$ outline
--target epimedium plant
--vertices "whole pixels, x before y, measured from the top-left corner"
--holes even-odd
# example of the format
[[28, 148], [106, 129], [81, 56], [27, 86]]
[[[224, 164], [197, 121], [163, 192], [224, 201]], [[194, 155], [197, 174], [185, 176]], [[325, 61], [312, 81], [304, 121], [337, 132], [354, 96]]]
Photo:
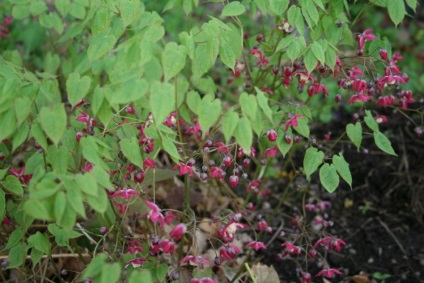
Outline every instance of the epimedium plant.
[[[50, 1], [7, 0], [0, 9], [5, 18], [1, 26], [0, 102], [1, 140], [0, 149], [1, 167], [0, 214], [5, 232], [2, 239], [7, 268], [24, 270], [30, 265], [34, 268], [57, 253], [78, 254], [81, 261], [89, 266], [74, 278], [98, 282], [116, 282], [122, 279], [132, 282], [180, 281], [185, 282], [213, 282], [212, 267], [231, 261], [245, 249], [256, 250], [265, 249], [265, 234], [274, 232], [269, 224], [274, 217], [250, 219], [256, 203], [268, 194], [264, 180], [274, 160], [288, 160], [284, 166], [291, 166], [295, 175], [291, 177], [286, 193], [295, 177], [306, 176], [308, 182], [319, 181], [324, 189], [333, 193], [339, 186], [341, 177], [351, 188], [353, 182], [348, 163], [343, 155], [343, 146], [350, 143], [360, 149], [364, 135], [373, 137], [376, 147], [389, 154], [396, 155], [386, 135], [378, 126], [388, 118], [378, 114], [378, 107], [407, 107], [413, 100], [411, 91], [401, 89], [409, 80], [399, 66], [403, 56], [391, 49], [390, 42], [369, 29], [358, 32], [351, 31], [348, 1], [264, 0], [202, 3], [192, 0], [171, 0], [158, 11], [146, 9], [151, 3], [134, 0], [60, 0]], [[295, 215], [290, 222], [298, 233], [293, 235], [278, 234], [283, 247], [278, 259], [294, 258], [299, 264], [299, 279], [310, 283], [314, 275], [330, 278], [343, 272], [329, 266], [326, 257], [328, 251], [340, 252], [345, 242], [333, 236], [325, 229], [333, 224], [322, 216], [328, 205], [324, 200], [314, 200], [306, 203], [303, 197], [303, 215]], [[196, 246], [197, 226], [201, 223], [190, 203], [191, 190], [196, 183], [206, 184], [207, 196], [212, 198], [223, 194], [242, 201], [234, 203], [230, 210], [220, 211], [209, 221], [218, 227], [210, 240], [216, 248], [216, 257], [210, 261]], [[324, 106], [330, 112], [341, 103], [360, 110], [355, 123], [346, 122], [346, 131], [336, 138], [326, 135], [320, 144], [311, 131]], [[178, 31], [178, 41], [171, 41], [160, 13], [195, 13], [199, 5], [209, 5], [213, 11], [190, 29]], [[157, 182], [173, 179], [176, 174], [184, 186], [184, 204], [181, 211], [162, 208], [156, 197]], [[417, 1], [383, 0], [368, 2], [387, 8], [391, 19], [397, 26], [406, 14], [405, 5], [415, 10]], [[233, 283], [240, 276], [258, 277], [248, 264], [251, 251], [236, 274], [226, 273], [226, 278]], [[243, 248], [235, 244], [237, 230], [250, 230], [253, 237]], [[90, 264], [78, 239], [88, 239]], [[303, 155], [303, 166], [296, 168], [292, 160], [293, 154]], [[315, 262], [320, 271], [312, 276], [308, 269], [309, 262]], [[260, 16], [263, 29], [253, 27], [248, 23]], [[137, 238], [130, 228], [141, 228], [143, 234]], [[33, 276], [46, 276], [40, 269]], [[286, 199], [282, 198], [277, 207], [277, 211]], [[61, 271], [56, 270], [56, 277], [61, 279]]]

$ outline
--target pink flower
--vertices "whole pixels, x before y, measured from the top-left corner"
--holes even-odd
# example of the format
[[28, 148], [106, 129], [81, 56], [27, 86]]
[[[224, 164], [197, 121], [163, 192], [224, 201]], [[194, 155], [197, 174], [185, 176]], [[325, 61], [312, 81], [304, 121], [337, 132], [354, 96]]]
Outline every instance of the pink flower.
[[267, 133], [268, 138], [270, 142], [272, 142], [276, 141], [277, 137], [277, 132], [276, 134], [275, 130], [269, 130]]
[[318, 274], [314, 275], [317, 276], [324, 276], [328, 278], [334, 278], [332, 277], [336, 274], [341, 274], [343, 273], [338, 270], [333, 268], [322, 269]]
[[266, 249], [266, 247], [264, 243], [263, 242], [251, 241], [245, 245], [247, 246], [245, 247], [251, 247], [255, 250], [258, 251], [256, 250], [262, 249]]
[[269, 226], [270, 225], [266, 222], [267, 221], [263, 219], [259, 221], [258, 224], [258, 229], [261, 233], [262, 232], [268, 228]]
[[285, 127], [285, 131], [287, 131], [290, 126], [294, 126], [292, 127], [298, 126], [298, 120], [296, 119], [301, 118], [302, 118], [305, 116], [298, 114], [295, 115], [286, 122]]
[[175, 169], [179, 168], [179, 175], [181, 176], [187, 174], [189, 174], [191, 178], [193, 175], [193, 171], [192, 166], [188, 166], [188, 165], [182, 162], [181, 162], [177, 164], [171, 169]]
[[236, 234], [237, 229], [244, 228], [248, 227], [248, 225], [237, 222], [233, 220], [230, 220], [227, 224], [218, 231], [218, 237], [224, 242], [231, 242], [234, 238], [235, 232]]
[[135, 111], [134, 107], [133, 107], [129, 105], [127, 107], [126, 105], [125, 111], [129, 114], [134, 114], [135, 112]]
[[92, 118], [86, 113], [84, 111], [80, 111], [81, 115], [76, 118], [77, 121], [84, 123], [89, 126], [92, 127], [95, 125], [96, 125], [96, 121]]
[[328, 249], [332, 250], [334, 249], [338, 251], [339, 253], [341, 250], [341, 245], [346, 245], [346, 243], [341, 239], [334, 238], [330, 236], [329, 236], [322, 238], [317, 241], [314, 246], [314, 248], [317, 248], [319, 246], [324, 246]]
[[285, 256], [289, 254], [293, 255], [297, 255], [301, 254], [302, 250], [300, 247], [293, 244], [289, 242], [286, 242], [280, 245], [285, 247], [284, 257]]
[[170, 237], [176, 242], [177, 242], [183, 237], [187, 230], [187, 228], [185, 224], [181, 223], [181, 224], [176, 225], [170, 233]]
[[143, 167], [144, 171], [147, 167], [151, 168], [155, 168], [156, 167], [155, 164], [154, 160], [150, 158], [147, 158], [143, 160]]
[[223, 260], [225, 259], [230, 261], [231, 260], [238, 254], [240, 253], [240, 249], [236, 246], [232, 244], [226, 244], [226, 245], [220, 248], [220, 256], [221, 260]]
[[145, 250], [140, 246], [139, 242], [133, 241], [132, 241], [128, 243], [128, 246], [124, 253], [135, 254], [139, 252], [145, 252]]
[[302, 283], [310, 283], [312, 278], [311, 274], [307, 272], [302, 272], [301, 279], [302, 277]]
[[271, 148], [267, 148], [264, 152], [262, 156], [264, 157], [271, 158], [275, 157], [276, 154], [278, 150], [278, 146]]
[[111, 196], [113, 198], [115, 198], [119, 196], [125, 199], [125, 200], [129, 200], [133, 194], [134, 195], [139, 196], [139, 192], [136, 191], [136, 190], [129, 188], [125, 186], [120, 189], [114, 192]]
[[26, 184], [32, 179], [32, 174], [24, 174], [25, 170], [25, 167], [20, 167], [18, 171], [12, 168], [9, 169], [9, 172], [17, 178], [21, 183]]
[[402, 91], [399, 96], [399, 104], [403, 107], [401, 108], [406, 109], [408, 106], [408, 104], [413, 103], [415, 101], [412, 96], [412, 91], [408, 90], [406, 91]]
[[138, 267], [142, 266], [144, 262], [149, 262], [151, 261], [145, 258], [139, 257], [141, 258], [138, 258], [128, 261], [126, 265], [125, 264], [125, 268], [126, 268], [130, 265], [135, 268]]
[[387, 123], [388, 121], [388, 120], [387, 116], [383, 115], [379, 115], [379, 116], [374, 117], [374, 120], [378, 123]]
[[239, 181], [239, 177], [235, 175], [231, 175], [233, 176], [230, 176], [229, 181], [231, 187], [234, 188], [236, 187]]
[[383, 106], [385, 109], [387, 106], [388, 105], [393, 105], [395, 97], [391, 95], [389, 96], [380, 96], [377, 100], [376, 104], [379, 105]]
[[165, 213], [164, 222], [169, 225], [170, 225], [172, 219], [176, 219], [176, 215], [171, 211], [166, 211]]
[[119, 209], [119, 213], [122, 214], [126, 212], [128, 208], [128, 206], [120, 204], [121, 203], [115, 202], [114, 201], [114, 206], [118, 207]]
[[363, 50], [365, 42], [368, 41], [375, 40], [376, 38], [377, 37], [373, 34], [372, 33], [372, 29], [368, 29], [363, 32], [363, 33], [356, 36], [356, 40], [358, 43], [358, 52], [357, 52], [359, 56], [363, 55]]
[[359, 101], [365, 102], [373, 100], [369, 96], [363, 93], [356, 93], [358, 94], [354, 94], [349, 100], [348, 104], [353, 104]]
[[404, 57], [400, 55], [399, 51], [398, 51], [394, 53], [392, 57], [393, 62], [396, 62], [404, 60]]
[[321, 92], [322, 92], [325, 97], [328, 96], [328, 92], [327, 88], [323, 85], [318, 83], [313, 83], [308, 89], [307, 91], [309, 96], [312, 96]]
[[210, 262], [206, 259], [201, 256], [196, 256], [188, 255], [179, 261], [178, 264], [187, 263], [185, 262], [190, 262], [196, 265], [200, 266], [204, 265], [209, 267], [210, 266]]
[[381, 89], [382, 89], [387, 86], [392, 86], [396, 84], [397, 83], [406, 83], [402, 77], [397, 75], [389, 75], [382, 77], [377, 83], [378, 87]]
[[161, 228], [163, 228], [164, 224], [164, 217], [161, 212], [161, 211], [157, 205], [155, 203], [145, 200], [146, 205], [150, 208], [150, 210], [147, 214], [148, 219], [150, 219], [152, 223], [156, 223], [159, 222]]
[[204, 277], [199, 279], [195, 278], [193, 278], [188, 282], [191, 283], [215, 283], [217, 282], [212, 279], [208, 277]]
[[91, 172], [92, 168], [93, 170], [94, 165], [90, 163], [88, 163], [83, 167], [82, 166], [81, 170], [87, 172]]

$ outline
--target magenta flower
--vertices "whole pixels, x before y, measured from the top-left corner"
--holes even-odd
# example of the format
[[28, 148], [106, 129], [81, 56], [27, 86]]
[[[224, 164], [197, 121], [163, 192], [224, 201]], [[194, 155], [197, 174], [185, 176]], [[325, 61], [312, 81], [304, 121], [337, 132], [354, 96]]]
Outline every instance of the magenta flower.
[[269, 225], [266, 220], [263, 219], [259, 221], [258, 224], [258, 230], [261, 232], [265, 231], [269, 226]]
[[185, 224], [181, 223], [181, 224], [176, 225], [169, 234], [172, 239], [176, 242], [177, 242], [183, 237], [187, 230], [187, 228]]
[[390, 95], [391, 96], [380, 96], [377, 100], [376, 104], [379, 105], [383, 106], [385, 109], [387, 106], [388, 105], [393, 105], [395, 99], [394, 96]]
[[381, 78], [377, 83], [378, 87], [381, 89], [382, 89], [387, 86], [392, 86], [396, 84], [397, 83], [406, 83], [404, 79], [400, 76], [396, 75], [389, 75]]
[[119, 196], [125, 199], [125, 200], [129, 200], [133, 194], [134, 195], [139, 196], [139, 192], [136, 191], [136, 190], [129, 188], [125, 186], [111, 194], [111, 197], [114, 198], [118, 197]]
[[346, 243], [341, 239], [334, 238], [330, 236], [328, 236], [318, 240], [314, 245], [314, 248], [316, 248], [319, 246], [323, 246], [331, 250], [335, 249], [336, 250], [339, 252], [341, 251], [341, 245], [346, 245]]
[[357, 35], [355, 40], [358, 42], [358, 50], [357, 54], [360, 56], [363, 55], [363, 49], [366, 41], [371, 41], [376, 39], [376, 37], [373, 33], [372, 35], [372, 29], [367, 29], [361, 34]]
[[278, 150], [278, 146], [271, 148], [267, 148], [264, 152], [262, 156], [263, 157], [271, 158], [275, 157], [276, 154]]
[[96, 123], [95, 119], [91, 118], [90, 117], [88, 114], [83, 111], [80, 111], [81, 115], [76, 118], [77, 121], [84, 123], [89, 126], [92, 127], [95, 125], [96, 125]]
[[408, 90], [406, 91], [402, 91], [399, 96], [400, 96], [399, 100], [399, 104], [401, 105], [403, 109], [406, 109], [408, 106], [408, 104], [415, 102], [415, 101], [412, 96], [412, 91]]
[[128, 206], [121, 204], [117, 202], [114, 202], [114, 206], [118, 207], [119, 209], [119, 213], [122, 214], [126, 212], [128, 208]]
[[333, 268], [322, 269], [318, 274], [314, 275], [317, 276], [324, 276], [330, 279], [331, 278], [333, 278], [335, 274], [341, 274], [343, 273], [338, 270]]
[[163, 228], [164, 224], [164, 217], [162, 214], [160, 209], [155, 203], [145, 200], [146, 205], [150, 208], [150, 210], [147, 214], [147, 218], [151, 220], [152, 223], [156, 223], [159, 222], [160, 227]]
[[312, 96], [321, 92], [322, 92], [325, 97], [329, 96], [328, 95], [328, 91], [327, 88], [323, 85], [318, 83], [314, 83], [310, 86], [309, 87], [307, 91], [308, 95], [308, 96]]
[[222, 241], [227, 243], [232, 241], [237, 230], [237, 229], [244, 228], [248, 227], [248, 225], [237, 222], [233, 220], [230, 220], [229, 222], [218, 231], [218, 236]]
[[195, 256], [189, 255], [187, 256], [186, 256], [178, 262], [178, 264], [187, 263], [185, 262], [190, 262], [194, 264], [194, 265], [203, 266], [209, 266], [211, 265], [209, 261], [201, 256]]
[[80, 101], [75, 104], [74, 108], [81, 106], [86, 102], [84, 101], [86, 100], [82, 99]]
[[302, 118], [305, 116], [298, 114], [295, 115], [286, 122], [285, 127], [285, 131], [287, 131], [290, 126], [294, 126], [292, 127], [298, 126], [298, 120], [296, 119], [301, 118]]
[[176, 215], [171, 211], [166, 211], [165, 214], [164, 218], [164, 222], [169, 225], [171, 224], [171, 220], [174, 219], [176, 219]]
[[263, 242], [251, 241], [245, 245], [247, 246], [245, 247], [252, 247], [254, 250], [258, 251], [260, 249], [266, 249], [266, 247], [264, 243]]
[[293, 255], [297, 255], [301, 254], [302, 250], [300, 247], [293, 244], [289, 242], [286, 242], [280, 245], [285, 247], [284, 257], [285, 256], [289, 254]]
[[155, 169], [154, 168], [156, 167], [155, 164], [154, 160], [150, 158], [147, 158], [143, 160], [143, 169], [145, 170], [147, 167]]
[[310, 283], [312, 279], [312, 277], [310, 273], [306, 272], [302, 272], [301, 279], [302, 277], [302, 283]]
[[229, 261], [233, 259], [236, 255], [240, 253], [240, 249], [236, 246], [232, 244], [226, 244], [226, 245], [220, 248], [220, 256], [221, 260], [223, 260], [225, 259]]
[[191, 283], [215, 283], [217, 282], [212, 279], [208, 277], [204, 277], [199, 279], [195, 278], [193, 278], [188, 282]]
[[387, 116], [383, 115], [379, 115], [375, 117], [374, 116], [374, 120], [378, 123], [380, 124], [381, 123], [387, 123], [388, 121], [388, 120]]
[[126, 268], [130, 265], [135, 268], [138, 267], [142, 266], [144, 262], [149, 262], [151, 261], [145, 258], [139, 257], [141, 258], [138, 258], [128, 261], [126, 265], [125, 264], [125, 268]]
[[182, 162], [181, 162], [177, 164], [171, 169], [179, 169], [179, 176], [186, 175], [184, 174], [189, 174], [191, 178], [193, 175], [193, 171], [192, 166], [188, 166], [188, 165]]
[[32, 179], [32, 174], [24, 174], [25, 170], [25, 167], [20, 167], [18, 171], [12, 168], [9, 169], [9, 172], [17, 178], [21, 183], [26, 184]]
[[275, 130], [269, 130], [267, 133], [268, 138], [270, 142], [272, 142], [276, 141], [277, 137], [277, 132], [276, 134]]
[[363, 93], [357, 93], [353, 95], [352, 96], [349, 100], [348, 104], [353, 104], [359, 101], [364, 102], [370, 101], [373, 99], [367, 95]]
[[257, 188], [259, 185], [261, 181], [260, 179], [256, 179], [252, 181], [248, 184], [247, 191], [248, 193], [252, 190], [258, 189]]
[[145, 252], [145, 250], [140, 246], [139, 242], [133, 241], [132, 241], [128, 243], [128, 246], [124, 253], [135, 254], [139, 252]]
[[195, 125], [187, 128], [184, 133], [188, 135], [189, 136], [195, 135], [200, 138], [202, 134], [202, 129], [199, 123], [195, 123]]
[[229, 182], [231, 187], [234, 188], [236, 187], [239, 181], [239, 177], [235, 175], [233, 175], [229, 177]]

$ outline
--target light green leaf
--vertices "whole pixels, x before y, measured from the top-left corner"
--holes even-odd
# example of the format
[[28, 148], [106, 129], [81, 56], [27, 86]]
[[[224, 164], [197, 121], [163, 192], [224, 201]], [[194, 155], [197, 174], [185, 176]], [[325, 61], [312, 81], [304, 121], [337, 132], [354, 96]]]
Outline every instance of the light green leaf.
[[284, 158], [289, 151], [292, 146], [293, 142], [293, 138], [292, 137], [289, 144], [285, 138], [286, 135], [292, 136], [291, 134], [291, 130], [288, 130], [287, 133], [283, 130], [285, 129], [280, 128], [277, 133], [278, 135], [276, 142], [279, 149], [283, 156]]
[[316, 58], [317, 59], [321, 62], [322, 65], [326, 64], [325, 63], [325, 55], [324, 51], [319, 42], [315, 42], [310, 46], [312, 51], [312, 52]]
[[257, 93], [257, 99], [259, 106], [262, 110], [269, 120], [271, 122], [273, 122], [272, 111], [268, 104], [268, 100], [265, 96], [264, 94], [259, 88], [255, 87], [255, 89]]
[[2, 183], [3, 186], [10, 192], [17, 195], [22, 196], [23, 196], [23, 189], [19, 180], [14, 176], [10, 175], [6, 177], [6, 178]]
[[238, 16], [244, 13], [245, 11], [245, 7], [238, 1], [234, 1], [225, 6], [222, 12], [221, 17], [236, 16]]
[[39, 119], [41, 126], [45, 133], [53, 142], [57, 146], [66, 128], [67, 121], [67, 117], [65, 109], [63, 104], [56, 104], [51, 108], [43, 107], [40, 112]]
[[288, 8], [289, 0], [269, 0], [270, 9], [274, 14], [278, 16], [282, 16], [286, 9]]
[[83, 272], [82, 278], [88, 278], [93, 277], [101, 273], [102, 269], [102, 268], [105, 264], [106, 258], [107, 260], [107, 255], [105, 254], [97, 254], [91, 261]]
[[159, 282], [163, 282], [167, 274], [168, 270], [168, 265], [165, 263], [161, 263], [156, 269], [156, 276]]
[[25, 245], [26, 244], [22, 243], [18, 245], [17, 245], [11, 249], [10, 250], [8, 255], [8, 259], [9, 263], [7, 267], [7, 269], [12, 269], [22, 265], [24, 262], [26, 256], [25, 249]]
[[389, 139], [383, 134], [382, 133], [377, 131], [378, 132], [374, 132], [374, 139], [375, 143], [379, 149], [391, 155], [397, 156], [397, 155], [391, 145], [391, 143]]
[[337, 188], [339, 184], [339, 177], [336, 170], [334, 166], [327, 163], [325, 163], [321, 168], [319, 172], [320, 179], [321, 183], [327, 191], [331, 193], [335, 191]]
[[150, 105], [154, 120], [157, 125], [162, 124], [167, 117], [168, 117], [171, 112], [175, 110], [175, 90], [173, 84], [165, 83], [155, 82], [151, 85], [150, 94]]
[[407, 5], [412, 9], [415, 11], [416, 11], [417, 4], [417, 0], [405, 0]]
[[337, 171], [340, 176], [341, 177], [348, 183], [351, 188], [352, 186], [352, 177], [351, 172], [349, 168], [349, 164], [346, 161], [341, 153], [338, 155], [334, 155], [333, 158], [332, 162]]
[[316, 65], [317, 67], [318, 60], [311, 49], [309, 49], [306, 54], [305, 57], [304, 61], [306, 68], [309, 74], [310, 73], [315, 69]]
[[362, 141], [362, 125], [358, 122], [354, 125], [352, 124], [348, 124], [346, 127], [346, 131], [349, 138], [355, 146], [359, 149], [360, 146]]
[[287, 13], [288, 20], [289, 22], [292, 26], [296, 26], [296, 28], [301, 35], [303, 35], [305, 31], [305, 26], [303, 17], [301, 13], [301, 9], [298, 7], [294, 5], [292, 5], [289, 9]]
[[221, 104], [220, 100], [215, 99], [217, 100], [211, 101], [207, 98], [209, 97], [204, 97], [198, 109], [198, 118], [200, 126], [201, 126], [203, 135], [208, 131], [210, 127], [214, 125], [218, 120], [221, 114]]
[[52, 221], [53, 217], [52, 212], [50, 212], [45, 202], [38, 200], [30, 200], [25, 202], [24, 207], [25, 213], [29, 216], [33, 217], [37, 219], [48, 221]]
[[323, 162], [324, 154], [322, 151], [317, 151], [319, 150], [313, 147], [311, 147], [307, 149], [304, 157], [303, 164], [304, 171], [308, 179], [309, 179], [310, 175], [314, 173], [322, 163]]
[[19, 111], [16, 111], [16, 116], [18, 125], [21, 125], [27, 118], [31, 110], [32, 105], [32, 101], [29, 98], [25, 97], [18, 97], [15, 101], [15, 109], [19, 109]]
[[114, 35], [103, 32], [94, 36], [92, 36], [91, 42], [89, 46], [87, 51], [87, 55], [90, 61], [93, 61], [98, 59], [102, 57], [112, 50], [117, 40], [115, 36]]
[[243, 92], [240, 96], [239, 101], [243, 114], [248, 117], [251, 121], [254, 121], [256, 117], [257, 107], [257, 101], [255, 96], [246, 94], [248, 93]]
[[292, 44], [295, 39], [295, 36], [292, 34], [289, 35], [281, 39], [277, 46], [276, 51], [280, 51], [280, 50], [284, 49]]
[[220, 45], [219, 50], [220, 58], [223, 63], [229, 68], [233, 70], [235, 66], [236, 60], [235, 54], [234, 53], [229, 44], [224, 43]]
[[336, 58], [337, 56], [335, 50], [330, 46], [326, 49], [325, 54], [325, 62], [328, 67], [333, 71], [336, 64]]
[[77, 213], [84, 218], [86, 218], [86, 215], [84, 206], [83, 202], [83, 198], [81, 190], [74, 180], [73, 180], [67, 184], [67, 190], [68, 202], [70, 206]]
[[83, 174], [85, 175], [78, 174], [75, 178], [76, 183], [81, 191], [88, 195], [95, 197], [99, 196], [99, 190], [101, 190], [102, 189], [98, 188], [96, 180], [92, 174]]
[[67, 14], [69, 10], [70, 6], [70, 1], [68, 0], [54, 0], [54, 5], [55, 3], [56, 8], [62, 16], [63, 17], [65, 17]]
[[140, 0], [121, 0], [119, 9], [120, 11], [120, 15], [122, 19], [125, 26], [129, 25], [137, 19], [142, 11], [141, 10], [141, 5]]
[[[6, 207], [5, 194], [3, 190], [0, 190], [0, 219], [4, 219], [4, 218], [6, 211]], [[2, 179], [1, 177], [0, 180]]]
[[178, 163], [180, 158], [178, 151], [173, 141], [173, 139], [166, 137], [165, 136], [162, 140], [162, 146], [165, 151], [169, 154], [175, 163]]
[[374, 119], [374, 118], [369, 110], [365, 110], [366, 114], [366, 117], [365, 115], [364, 120], [368, 127], [374, 132], [379, 131], [379, 127], [377, 122]]
[[171, 42], [166, 45], [164, 52], [162, 54], [162, 62], [164, 71], [165, 81], [167, 81], [171, 78], [178, 74], [185, 66], [186, 52], [186, 48], [183, 46], [178, 46], [175, 42]]
[[182, 45], [186, 47], [187, 54], [190, 59], [192, 59], [194, 58], [195, 46], [194, 40], [192, 35], [187, 33], [188, 32], [183, 32], [179, 34], [179, 37]]
[[309, 127], [307, 121], [309, 120], [305, 118], [298, 118], [297, 121], [298, 121], [298, 125], [293, 127], [295, 131], [299, 133], [301, 135], [307, 138], [309, 138], [310, 132]]
[[396, 26], [401, 22], [406, 14], [404, 0], [388, 0], [387, 3], [387, 7], [389, 15], [391, 19]]
[[209, 58], [207, 44], [205, 43], [200, 43], [196, 48], [194, 54], [194, 58], [192, 61], [192, 68], [193, 76], [197, 77], [201, 77], [204, 74], [212, 67], [213, 63], [214, 62], [211, 62]]
[[198, 114], [199, 108], [200, 103], [201, 105], [201, 98], [199, 93], [195, 91], [191, 91], [186, 94], [186, 102], [191, 111], [193, 111], [193, 113]]
[[32, 125], [31, 130], [31, 134], [34, 138], [40, 145], [44, 150], [47, 150], [47, 141], [45, 135], [44, 135], [40, 126], [39, 123], [35, 122]]
[[12, 10], [12, 16], [17, 20], [23, 19], [29, 16], [30, 14], [30, 5], [15, 5]]
[[140, 168], [143, 168], [143, 161], [140, 149], [140, 146], [137, 139], [134, 137], [130, 140], [125, 138], [119, 142], [121, 150], [125, 157], [132, 163]]
[[230, 110], [223, 116], [222, 125], [222, 132], [227, 143], [229, 142], [232, 136], [234, 131], [237, 126], [239, 121], [239, 117], [237, 113], [232, 110]]
[[14, 135], [12, 145], [12, 152], [13, 152], [27, 139], [29, 132], [29, 128], [28, 124], [22, 124], [21, 126]]
[[[109, 264], [107, 264], [103, 266], [101, 275], [100, 280], [101, 283], [118, 282], [119, 282], [119, 278], [121, 273], [121, 267], [120, 263], [116, 262], [115, 263]], [[134, 1], [136, 0], [132, 0]]]
[[238, 144], [243, 148], [244, 152], [248, 155], [250, 155], [250, 150], [253, 140], [253, 134], [251, 126], [249, 121], [247, 117], [242, 117], [239, 121], [236, 128], [234, 132], [234, 137], [235, 137]]
[[91, 78], [87, 76], [79, 77], [81, 76], [77, 73], [71, 73], [68, 78], [66, 83], [66, 87], [68, 96], [68, 99], [72, 106], [73, 106], [86, 96], [90, 87], [91, 82]]
[[45, 254], [50, 254], [51, 248], [51, 244], [48, 238], [49, 237], [47, 237], [38, 231], [37, 232], [29, 237], [27, 241], [28, 241], [28, 247], [30, 247], [44, 253]]

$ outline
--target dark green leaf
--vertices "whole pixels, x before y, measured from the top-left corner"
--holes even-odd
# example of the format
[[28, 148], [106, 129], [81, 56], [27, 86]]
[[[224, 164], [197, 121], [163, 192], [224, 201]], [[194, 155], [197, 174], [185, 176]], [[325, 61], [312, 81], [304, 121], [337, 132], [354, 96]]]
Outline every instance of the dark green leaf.
[[391, 143], [389, 139], [383, 134], [380, 132], [374, 132], [374, 141], [378, 148], [387, 153], [391, 155], [397, 156], [397, 155], [391, 145]]
[[355, 125], [352, 124], [348, 124], [346, 127], [346, 131], [349, 138], [358, 149], [359, 149], [360, 146], [362, 141], [362, 127], [360, 123], [358, 121]]
[[10, 192], [20, 196], [23, 196], [23, 189], [20, 182], [15, 176], [10, 175], [6, 177], [6, 178], [2, 183], [3, 186]]
[[10, 269], [15, 268], [22, 265], [24, 262], [26, 256], [25, 249], [25, 244], [21, 243], [22, 244], [17, 245], [10, 249], [8, 256], [8, 259], [9, 263], [7, 267], [7, 269]]
[[341, 155], [334, 155], [333, 158], [332, 162], [333, 164], [340, 176], [341, 177], [348, 183], [351, 188], [352, 186], [352, 176], [349, 168], [349, 164], [346, 161], [341, 153], [339, 154]]

